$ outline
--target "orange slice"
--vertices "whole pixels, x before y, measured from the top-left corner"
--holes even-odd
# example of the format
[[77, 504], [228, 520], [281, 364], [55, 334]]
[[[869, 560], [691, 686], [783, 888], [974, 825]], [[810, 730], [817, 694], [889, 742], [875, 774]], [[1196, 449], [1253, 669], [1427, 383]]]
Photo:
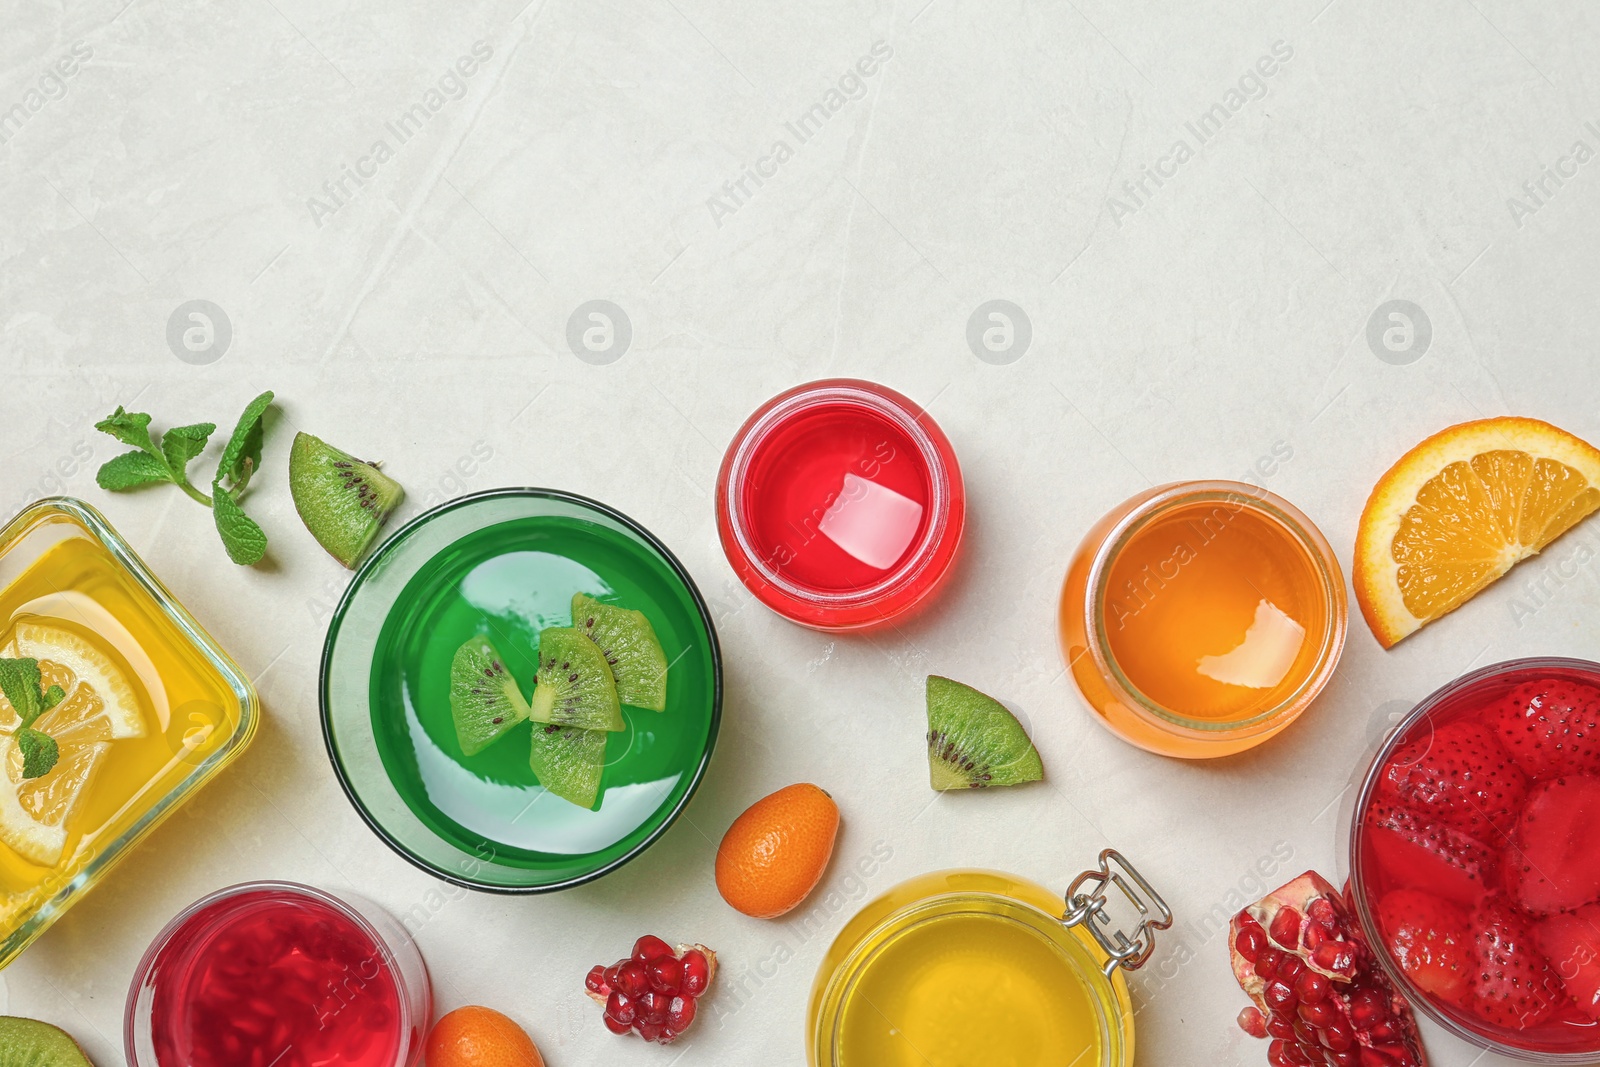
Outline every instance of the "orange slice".
[[1353, 579], [1357, 600], [1373, 633], [1385, 648], [1461, 605], [1522, 561], [1536, 553], [1600, 507], [1600, 450], [1549, 423], [1526, 418], [1504, 417], [1459, 424], [1433, 435], [1405, 454], [1376, 484], [1361, 516], [1355, 550]]

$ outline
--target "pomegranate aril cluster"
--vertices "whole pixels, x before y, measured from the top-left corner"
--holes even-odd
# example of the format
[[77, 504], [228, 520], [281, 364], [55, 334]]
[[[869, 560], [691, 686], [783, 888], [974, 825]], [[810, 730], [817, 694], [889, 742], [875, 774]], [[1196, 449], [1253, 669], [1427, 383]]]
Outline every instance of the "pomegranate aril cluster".
[[1234, 917], [1232, 952], [1235, 975], [1255, 1003], [1239, 1013], [1238, 1024], [1247, 1034], [1270, 1040], [1266, 1059], [1274, 1067], [1426, 1067], [1410, 1010], [1381, 973], [1337, 890], [1310, 871]]
[[648, 1042], [669, 1043], [689, 1029], [695, 1018], [698, 1000], [708, 991], [715, 969], [715, 953], [701, 945], [680, 945], [675, 949], [660, 938], [648, 934], [637, 941], [630, 956], [610, 966], [595, 965], [585, 978], [586, 993], [604, 1008], [603, 1022], [610, 1031], [621, 1036], [633, 1031]]

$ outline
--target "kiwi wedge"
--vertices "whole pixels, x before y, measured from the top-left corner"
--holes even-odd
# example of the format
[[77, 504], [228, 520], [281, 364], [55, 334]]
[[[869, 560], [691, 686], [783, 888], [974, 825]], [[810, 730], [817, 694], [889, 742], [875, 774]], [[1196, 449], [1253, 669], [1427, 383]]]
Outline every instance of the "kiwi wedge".
[[76, 1042], [64, 1031], [54, 1026], [38, 1021], [15, 1017], [0, 1017], [0, 1067], [94, 1067]]
[[492, 642], [485, 635], [476, 635], [459, 647], [452, 661], [450, 695], [451, 713], [459, 743], [464, 754], [470, 757], [481, 752], [530, 715], [529, 706]]
[[938, 676], [928, 676], [926, 686], [928, 725], [927, 739], [931, 786], [937, 791], [1014, 785], [1043, 779], [1043, 765], [1030, 739], [1012, 713], [996, 700], [964, 684]]
[[573, 627], [556, 627], [542, 630], [539, 636], [539, 669], [531, 705], [531, 717], [535, 722], [615, 732], [624, 728], [618, 696], [612, 672], [598, 646]]
[[541, 785], [549, 792], [585, 809], [592, 809], [597, 798], [605, 759], [607, 731], [551, 724], [534, 725], [530, 764]]
[[661, 645], [648, 619], [642, 612], [602, 603], [582, 593], [575, 593], [570, 604], [573, 627], [595, 642], [612, 671], [620, 702], [631, 706], [657, 711], [665, 711], [667, 687], [667, 661]]
[[289, 475], [291, 495], [302, 521], [319, 543], [346, 568], [354, 568], [377, 538], [385, 522], [404, 497], [403, 487], [369, 463], [363, 462], [309, 434], [302, 432], [295, 435], [290, 454]]

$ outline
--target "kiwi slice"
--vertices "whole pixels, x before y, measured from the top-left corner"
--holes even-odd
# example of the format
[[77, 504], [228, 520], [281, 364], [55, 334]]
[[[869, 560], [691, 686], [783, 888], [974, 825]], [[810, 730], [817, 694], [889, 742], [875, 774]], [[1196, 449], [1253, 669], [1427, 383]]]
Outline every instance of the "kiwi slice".
[[572, 626], [596, 643], [613, 673], [619, 699], [624, 704], [655, 711], [664, 711], [666, 706], [667, 662], [663, 649], [648, 619], [642, 612], [602, 603], [582, 593], [575, 593], [571, 603]]
[[592, 809], [597, 798], [605, 757], [607, 731], [549, 724], [534, 725], [530, 764], [540, 783], [550, 792], [582, 808]]
[[537, 722], [595, 730], [618, 731], [624, 728], [617, 692], [611, 669], [597, 645], [571, 626], [542, 629], [539, 639], [539, 671], [531, 706], [531, 717]]
[[484, 635], [475, 635], [461, 646], [454, 655], [451, 672], [450, 706], [457, 737], [464, 755], [473, 756], [487, 748], [515, 726], [529, 717], [530, 709], [492, 642]]
[[1044, 769], [1034, 746], [1016, 718], [998, 701], [964, 684], [937, 676], [928, 676], [926, 686], [928, 725], [927, 738], [931, 785], [936, 791], [1014, 785], [1042, 779]]
[[319, 543], [345, 567], [354, 568], [375, 540], [385, 521], [403, 498], [403, 488], [371, 464], [363, 462], [309, 434], [300, 431], [294, 438], [290, 454], [289, 475], [291, 495], [302, 521]]
[[54, 1026], [34, 1020], [14, 1017], [0, 1017], [0, 1067], [94, 1067], [76, 1042], [64, 1031]]

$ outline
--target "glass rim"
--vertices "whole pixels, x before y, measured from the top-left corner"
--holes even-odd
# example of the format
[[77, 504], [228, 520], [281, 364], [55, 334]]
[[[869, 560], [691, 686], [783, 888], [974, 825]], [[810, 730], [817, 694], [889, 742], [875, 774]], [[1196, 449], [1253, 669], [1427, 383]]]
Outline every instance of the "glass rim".
[[[342, 792], [363, 822], [386, 846], [417, 869], [446, 882], [473, 891], [499, 895], [519, 896], [558, 892], [591, 882], [615, 871], [645, 852], [673, 826], [692, 800], [707, 773], [719, 733], [724, 691], [723, 666], [718, 637], [709, 611], [696, 583], [676, 555], [650, 531], [622, 512], [596, 500], [571, 492], [549, 488], [512, 486], [482, 490], [448, 500], [413, 517], [382, 542], [356, 569], [332, 614], [319, 661], [318, 704], [321, 730], [326, 750]], [[380, 822], [350, 778], [333, 732], [330, 687], [331, 668], [340, 625], [366, 577], [413, 532], [451, 512], [491, 499], [526, 498], [554, 500], [598, 512], [623, 526], [661, 556], [689, 594], [702, 624], [711, 663], [712, 696], [706, 743], [683, 795], [634, 847], [591, 872], [539, 885], [504, 885], [488, 883], [432, 862], [420, 855]]]
[[60, 495], [37, 499], [18, 511], [0, 530], [0, 554], [32, 529], [37, 519], [49, 512], [61, 513], [76, 521], [123, 569], [210, 668], [214, 670], [237, 701], [239, 723], [228, 739], [198, 763], [120, 834], [102, 845], [94, 857], [37, 906], [0, 944], [0, 970], [7, 966], [49, 928], [81, 895], [100, 882], [116, 863], [229, 764], [252, 742], [260, 722], [260, 700], [250, 679], [158, 578], [97, 508], [75, 497]]
[[[954, 478], [960, 477], [939, 446], [943, 434], [926, 409], [895, 390], [862, 379], [832, 378], [808, 382], [785, 391], [765, 402], [738, 430], [725, 455], [719, 487], [719, 512], [726, 517], [728, 532], [747, 565], [784, 600], [804, 608], [840, 611], [867, 607], [910, 586], [935, 561], [950, 530]], [[764, 561], [743, 515], [740, 500], [751, 463], [777, 427], [812, 408], [838, 400], [852, 403], [888, 420], [914, 443], [930, 479], [929, 524], [915, 547], [892, 571], [871, 585], [843, 592], [826, 592], [795, 583]], [[923, 423], [924, 418], [934, 426], [938, 439]]]
[[[377, 947], [381, 965], [397, 986], [399, 1013], [397, 1032], [403, 1035], [411, 1032], [414, 1023], [426, 1028], [432, 1020], [412, 1020], [411, 990], [401, 969], [395, 962], [395, 948], [379, 929], [357, 908], [331, 892], [301, 883], [284, 880], [261, 880], [232, 885], [212, 892], [190, 903], [165, 924], [146, 949], [134, 971], [124, 1008], [124, 1053], [130, 1067], [155, 1067], [139, 1060], [136, 1044], [137, 1007], [139, 996], [161, 954], [185, 925], [207, 907], [254, 892], [274, 893], [279, 900], [298, 898], [310, 899], [328, 906], [356, 925]], [[405, 1048], [402, 1042], [401, 1058], [397, 1063], [405, 1063]]]
[[1537, 656], [1506, 660], [1475, 669], [1444, 684], [1422, 699], [1392, 728], [1368, 764], [1352, 812], [1347, 855], [1351, 903], [1380, 967], [1413, 1006], [1442, 1028], [1473, 1046], [1526, 1062], [1556, 1065], [1591, 1065], [1600, 1051], [1600, 1035], [1594, 1047], [1586, 1051], [1548, 1052], [1520, 1047], [1472, 1029], [1437, 1007], [1430, 996], [1416, 987], [1392, 958], [1381, 938], [1367, 888], [1366, 865], [1362, 857], [1364, 814], [1374, 798], [1382, 769], [1410, 730], [1441, 704], [1475, 687], [1504, 676], [1518, 673], [1566, 670], [1590, 674], [1600, 686], [1600, 663], [1575, 657]]
[[[1129, 511], [1103, 536], [1093, 555], [1087, 575], [1083, 612], [1086, 632], [1093, 636], [1087, 647], [1098, 671], [1125, 705], [1161, 729], [1198, 739], [1248, 737], [1278, 729], [1282, 720], [1298, 715], [1328, 684], [1341, 657], [1348, 631], [1348, 603], [1342, 570], [1328, 540], [1309, 518], [1286, 499], [1258, 485], [1223, 479], [1176, 481], [1154, 487], [1147, 498]], [[1136, 533], [1176, 507], [1209, 500], [1237, 502], [1283, 527], [1303, 547], [1319, 579], [1323, 612], [1324, 636], [1314, 667], [1294, 690], [1249, 719], [1224, 721], [1198, 719], [1176, 713], [1149, 698], [1126, 676], [1111, 649], [1105, 622], [1105, 605], [1111, 563]]]

